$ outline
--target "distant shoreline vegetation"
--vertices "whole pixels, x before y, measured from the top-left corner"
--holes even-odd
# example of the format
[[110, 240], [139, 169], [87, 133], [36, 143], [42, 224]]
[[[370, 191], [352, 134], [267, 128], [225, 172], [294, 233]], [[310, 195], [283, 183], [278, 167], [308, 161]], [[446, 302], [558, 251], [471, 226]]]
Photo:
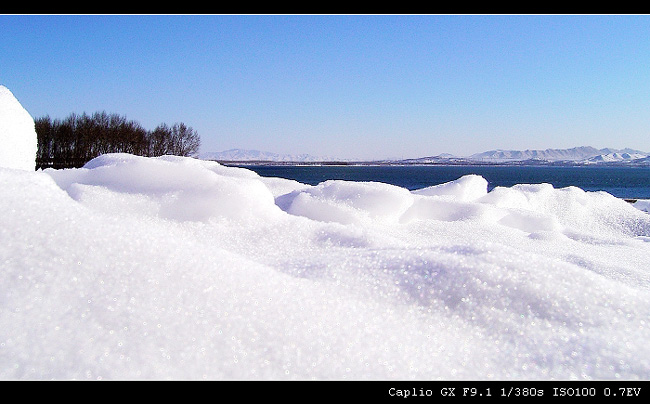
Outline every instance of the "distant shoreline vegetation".
[[183, 123], [176, 123], [171, 126], [163, 123], [151, 131], [144, 128], [137, 122], [118, 114], [109, 114], [103, 111], [89, 115], [85, 113], [79, 114], [73, 113], [64, 119], [53, 119], [48, 116], [38, 118], [34, 121], [37, 139], [36, 169], [53, 168], [78, 168], [99, 155], [110, 153], [126, 153], [149, 157], [168, 155], [175, 155], [189, 157], [197, 154], [200, 147], [200, 138], [196, 131]]

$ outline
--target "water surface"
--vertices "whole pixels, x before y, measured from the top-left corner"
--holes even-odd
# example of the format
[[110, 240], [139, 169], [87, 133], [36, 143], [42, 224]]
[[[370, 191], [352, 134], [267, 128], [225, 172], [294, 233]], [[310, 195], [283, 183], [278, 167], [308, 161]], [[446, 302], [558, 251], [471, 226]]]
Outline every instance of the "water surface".
[[482, 175], [488, 182], [488, 191], [499, 186], [508, 187], [518, 184], [528, 184], [549, 183], [558, 188], [575, 186], [587, 191], [604, 191], [621, 198], [640, 199], [650, 199], [650, 167], [600, 167], [516, 166], [480, 166], [410, 165], [402, 166], [370, 165], [239, 165], [254, 171], [263, 176], [285, 178], [295, 180], [305, 184], [314, 185], [326, 180], [373, 181], [387, 183], [414, 190], [455, 180], [464, 175], [473, 174]]

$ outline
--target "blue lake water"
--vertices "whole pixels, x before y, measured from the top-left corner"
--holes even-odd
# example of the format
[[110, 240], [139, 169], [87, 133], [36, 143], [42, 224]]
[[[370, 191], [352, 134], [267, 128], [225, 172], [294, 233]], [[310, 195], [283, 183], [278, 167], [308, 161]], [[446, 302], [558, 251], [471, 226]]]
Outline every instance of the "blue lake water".
[[330, 179], [358, 181], [376, 181], [395, 185], [414, 190], [455, 180], [464, 175], [473, 174], [482, 175], [488, 182], [488, 190], [498, 186], [508, 187], [518, 184], [528, 184], [549, 183], [558, 188], [575, 186], [587, 191], [604, 191], [621, 198], [650, 199], [650, 167], [599, 167], [589, 166], [585, 167], [533, 166], [479, 166], [411, 165], [403, 166], [373, 165], [304, 165], [239, 165], [257, 172], [260, 176], [287, 178], [311, 185]]

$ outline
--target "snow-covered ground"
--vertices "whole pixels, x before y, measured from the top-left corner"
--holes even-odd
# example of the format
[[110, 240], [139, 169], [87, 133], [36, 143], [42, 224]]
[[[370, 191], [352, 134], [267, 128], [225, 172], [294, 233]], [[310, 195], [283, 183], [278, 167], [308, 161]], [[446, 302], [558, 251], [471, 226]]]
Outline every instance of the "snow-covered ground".
[[650, 379], [650, 215], [632, 205], [605, 193], [527, 184], [487, 191], [487, 182], [479, 176], [465, 176], [453, 182], [412, 192], [389, 184], [333, 181], [311, 186], [277, 178], [264, 178], [248, 170], [190, 158], [171, 157], [147, 158], [123, 154], [102, 155], [81, 169], [35, 171], [2, 165], [0, 169], [0, 379], [178, 379], [245, 380], [530, 379]]

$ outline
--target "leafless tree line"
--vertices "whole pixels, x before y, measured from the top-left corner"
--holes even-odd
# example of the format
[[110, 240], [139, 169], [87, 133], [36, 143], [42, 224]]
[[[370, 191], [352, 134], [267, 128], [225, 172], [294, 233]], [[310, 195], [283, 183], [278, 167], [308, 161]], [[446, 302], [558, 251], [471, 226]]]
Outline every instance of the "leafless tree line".
[[165, 155], [193, 156], [198, 153], [200, 145], [200, 137], [194, 129], [182, 123], [177, 123], [173, 125], [161, 124], [152, 131], [145, 130], [137, 121], [127, 120], [124, 116], [102, 112], [97, 112], [91, 115], [84, 113], [80, 115], [74, 113], [64, 119], [51, 119], [48, 115], [35, 120], [38, 146], [36, 160], [36, 169], [49, 167], [58, 168], [80, 167], [93, 158], [106, 153], [127, 153], [150, 157]]

